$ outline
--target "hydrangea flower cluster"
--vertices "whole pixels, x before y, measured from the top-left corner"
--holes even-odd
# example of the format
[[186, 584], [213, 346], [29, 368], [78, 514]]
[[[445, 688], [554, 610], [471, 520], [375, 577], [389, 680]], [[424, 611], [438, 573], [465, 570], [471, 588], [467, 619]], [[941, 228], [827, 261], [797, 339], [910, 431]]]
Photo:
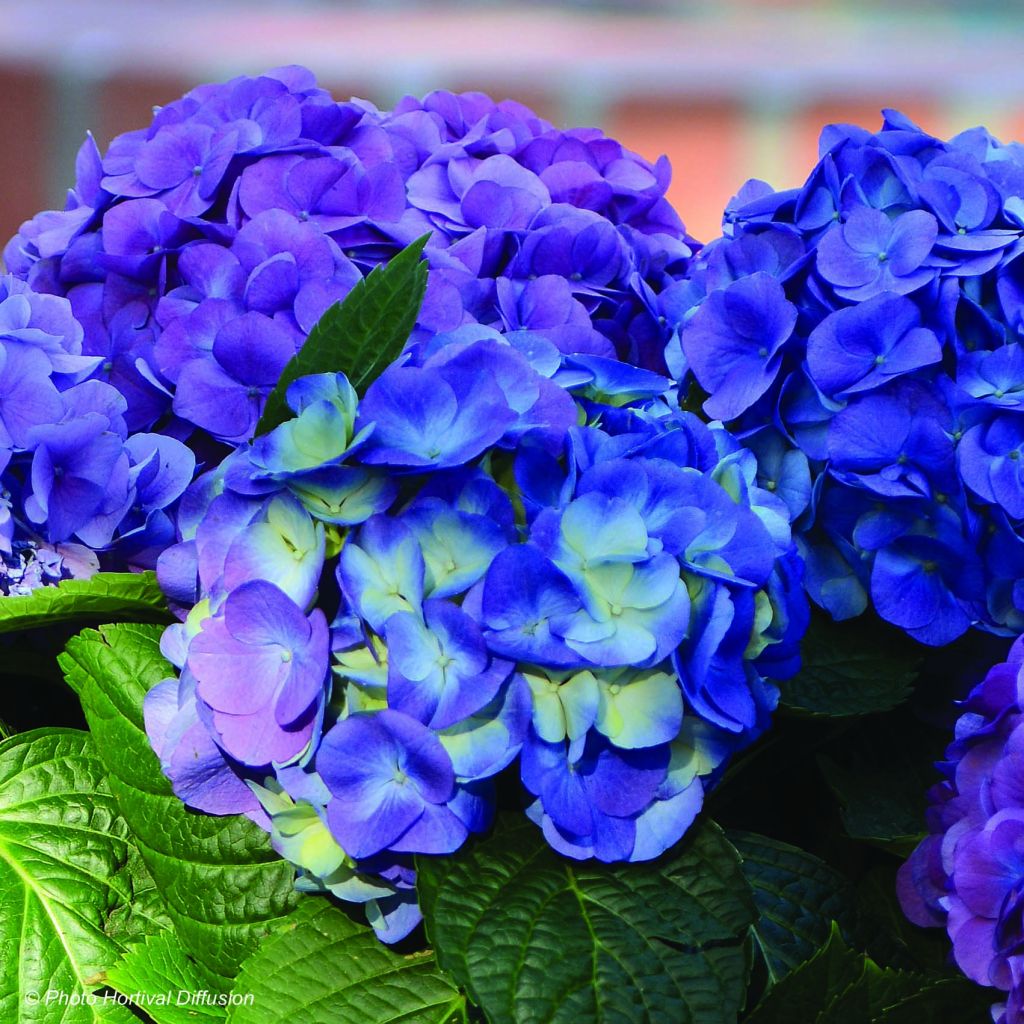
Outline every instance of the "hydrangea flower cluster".
[[942, 768], [946, 778], [930, 790], [929, 833], [900, 870], [899, 893], [905, 914], [920, 926], [945, 926], [952, 941], [954, 959], [972, 981], [1008, 992], [1006, 1005], [995, 1008], [994, 1017], [999, 1024], [1022, 1024], [1024, 1018], [1024, 814], [1024, 637], [1016, 640], [1005, 663], [996, 665], [966, 699]]
[[689, 397], [744, 438], [761, 460], [761, 484], [785, 498], [797, 523], [811, 597], [838, 619], [856, 616], [871, 603], [882, 617], [928, 645], [944, 645], [973, 625], [1010, 636], [1024, 630], [1024, 474], [1020, 457], [1024, 443], [1024, 259], [1024, 149], [1000, 143], [980, 127], [942, 142], [890, 110], [877, 134], [847, 125], [830, 125], [822, 134], [820, 160], [803, 187], [777, 193], [757, 180], [745, 185], [726, 210], [724, 236], [704, 248], [688, 280], [660, 295], [664, 315], [680, 327], [667, 356], [672, 373], [700, 385]]
[[102, 156], [90, 137], [79, 152], [76, 183], [64, 211], [47, 211], [26, 222], [4, 250], [7, 268], [37, 291], [67, 296], [84, 329], [83, 353], [101, 359], [95, 376], [114, 385], [127, 401], [124, 419], [131, 431], [157, 428], [183, 438], [192, 435], [194, 449], [205, 454], [210, 438], [233, 445], [247, 440], [282, 369], [326, 309], [374, 267], [429, 231], [427, 257], [433, 272], [413, 344], [482, 325], [497, 335], [547, 340], [563, 353], [599, 355], [661, 370], [667, 330], [653, 311], [654, 296], [687, 264], [690, 239], [665, 197], [671, 171], [665, 158], [652, 165], [594, 129], [557, 130], [523, 106], [476, 94], [433, 93], [383, 113], [364, 101], [335, 102], [303, 68], [290, 67], [198, 88], [156, 112], [149, 127], [118, 136]]
[[243, 447], [193, 485], [182, 504], [183, 541], [161, 558], [160, 579], [185, 616], [165, 633], [164, 652], [182, 671], [149, 692], [145, 709], [149, 735], [177, 795], [209, 813], [247, 813], [270, 830], [275, 848], [300, 868], [302, 884], [367, 904], [369, 919], [385, 939], [397, 939], [417, 923], [410, 855], [450, 853], [492, 820], [495, 776], [517, 759], [531, 817], [554, 848], [571, 857], [618, 861], [652, 859], [682, 837], [729, 754], [763, 732], [778, 695], [770, 680], [795, 672], [808, 610], [785, 503], [756, 484], [756, 460], [724, 431], [680, 410], [666, 378], [598, 355], [565, 356], [548, 338], [494, 338], [484, 327], [479, 338], [446, 339], [386, 369], [359, 400], [343, 374], [314, 374], [291, 383], [286, 396], [294, 417]]
[[127, 430], [125, 399], [113, 386], [96, 378], [104, 357], [83, 352], [83, 332], [66, 298], [34, 293], [23, 281], [7, 276], [0, 278], [0, 593], [15, 596], [68, 577], [86, 578], [98, 569], [97, 550], [114, 550], [118, 563], [154, 567], [158, 552], [176, 540], [172, 509], [194, 475], [195, 457], [183, 443], [171, 437]]
[[83, 545], [72, 544], [50, 545], [43, 541], [21, 539], [11, 542], [10, 551], [0, 551], [0, 596], [9, 597], [29, 596], [38, 587], [57, 584], [66, 579], [88, 579], [99, 570], [99, 560], [95, 552]]

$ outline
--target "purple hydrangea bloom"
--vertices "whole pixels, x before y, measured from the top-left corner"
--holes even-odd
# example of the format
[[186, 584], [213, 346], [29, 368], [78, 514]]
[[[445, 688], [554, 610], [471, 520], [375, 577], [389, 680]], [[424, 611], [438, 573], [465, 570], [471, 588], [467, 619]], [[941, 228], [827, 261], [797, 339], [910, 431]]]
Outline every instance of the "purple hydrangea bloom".
[[144, 708], [145, 724], [164, 773], [172, 780], [175, 794], [191, 806], [211, 814], [245, 813], [259, 820], [261, 816], [259, 803], [230, 759], [216, 742], [201, 717], [196, 696], [196, 683], [189, 673], [184, 671], [180, 679], [166, 679], [147, 693]]
[[[425, 255], [433, 273], [409, 352], [419, 364], [436, 336], [475, 324], [497, 335], [518, 336], [519, 349], [547, 343], [557, 355], [598, 354], [663, 371], [668, 329], [651, 303], [689, 261], [693, 244], [665, 197], [670, 175], [665, 159], [652, 165], [594, 129], [558, 130], [522, 106], [476, 94], [433, 93], [382, 112], [364, 101], [336, 102], [300, 67], [199, 87], [157, 111], [149, 127], [120, 135], [102, 155], [90, 136], [79, 153], [76, 182], [64, 211], [47, 211], [26, 222], [4, 251], [8, 269], [38, 292], [67, 296], [84, 329], [82, 352], [98, 361], [94, 373], [117, 387], [127, 400], [126, 420], [132, 430], [162, 429], [173, 413], [175, 437], [191, 433], [200, 449], [211, 438], [234, 445], [247, 439], [281, 368], [329, 306], [346, 295], [361, 277], [422, 234], [431, 234]], [[443, 386], [435, 405], [420, 410], [432, 426], [447, 417]], [[422, 378], [425, 396], [432, 392], [438, 368]]]
[[398, 612], [385, 622], [384, 635], [388, 648], [388, 701], [390, 706], [436, 729], [443, 729], [464, 720], [491, 703], [512, 671], [512, 663], [491, 656], [479, 625], [457, 605], [438, 599], [424, 601], [422, 618], [411, 612]]
[[486, 364], [478, 364], [476, 370], [459, 372], [456, 368], [390, 367], [369, 388], [361, 409], [362, 423], [375, 425], [362, 459], [367, 464], [413, 468], [458, 466], [481, 454], [500, 439], [514, 418], [503, 393]]
[[[171, 541], [190, 539], [174, 520], [183, 478], [247, 441], [283, 368], [327, 308], [413, 239], [429, 233], [430, 286], [404, 361], [376, 385], [368, 401], [377, 426], [363, 462], [405, 468], [461, 464], [499, 439], [508, 447], [529, 433], [558, 450], [576, 411], [563, 386], [580, 378], [561, 364], [577, 354], [634, 362], [661, 372], [668, 329], [653, 304], [692, 255], [692, 241], [665, 198], [670, 172], [664, 159], [652, 165], [594, 129], [558, 130], [518, 104], [470, 94], [434, 93], [383, 112], [362, 101], [336, 102], [300, 67], [198, 87], [156, 112], [150, 126], [118, 136], [102, 154], [90, 135], [77, 155], [75, 184], [64, 211], [45, 211], [26, 223], [4, 251], [11, 278], [0, 291], [0, 461], [7, 466], [17, 528], [28, 542], [82, 542], [105, 553], [108, 564], [151, 567]], [[336, 526], [356, 525], [391, 503], [394, 481], [352, 463], [340, 466], [344, 447], [289, 484], [298, 500]], [[385, 414], [392, 375], [420, 381], [419, 399]], [[341, 408], [309, 413], [300, 429], [307, 438], [345, 416]], [[284, 470], [271, 440], [251, 455], [270, 478]], [[136, 433], [167, 439], [158, 458], [128, 440]], [[0, 536], [13, 537], [14, 519], [0, 526]]]
[[125, 399], [112, 385], [96, 379], [103, 359], [83, 353], [83, 330], [65, 297], [37, 294], [15, 277], [0, 278], [0, 552], [5, 558], [9, 592], [20, 592], [69, 577], [85, 578], [102, 564], [107, 568], [153, 567], [159, 551], [175, 540], [174, 515], [178, 500], [192, 479], [196, 463], [193, 452], [173, 437], [129, 432]]
[[[378, 934], [392, 942], [417, 924], [411, 855], [449, 853], [492, 821], [498, 773], [516, 771], [531, 800], [527, 813], [557, 850], [575, 858], [650, 860], [681, 839], [731, 754], [766, 729], [782, 677], [796, 670], [807, 611], [789, 522], [811, 484], [785, 452], [764, 446], [785, 484], [777, 497], [758, 483], [758, 457], [680, 407], [669, 350], [695, 294], [682, 277], [692, 256], [691, 241], [666, 201], [668, 162], [646, 163], [594, 129], [557, 130], [523, 107], [476, 94], [434, 93], [383, 113], [365, 102], [336, 103], [300, 68], [198, 88], [157, 112], [150, 127], [118, 137], [104, 155], [87, 142], [67, 209], [30, 220], [5, 250], [9, 268], [46, 301], [68, 305], [82, 326], [81, 347], [51, 356], [53, 387], [81, 435], [24, 402], [5, 429], [41, 439], [28, 473], [33, 511], [89, 542], [126, 543], [158, 560], [159, 579], [184, 622], [166, 634], [180, 677], [156, 686], [146, 703], [147, 730], [177, 794], [201, 811], [250, 814], [299, 872], [298, 886], [363, 903]], [[280, 372], [324, 312], [374, 267], [427, 233], [428, 293], [404, 353], [358, 398], [341, 375], [316, 375], [288, 387], [289, 420], [255, 441], [250, 437]], [[759, 278], [730, 270], [743, 323], [709, 322], [707, 332], [745, 379], [731, 401], [758, 401], [787, 374], [797, 316], [782, 275], [794, 245], [781, 242], [745, 256]], [[764, 355], [745, 358], [764, 295], [776, 306]], [[167, 511], [194, 469], [171, 457], [171, 441], [212, 467]], [[911, 326], [884, 351], [925, 363]], [[884, 476], [889, 464], [848, 470]]]
[[1024, 479], [1020, 475], [1020, 375], [1024, 368], [1023, 207], [1024, 148], [1000, 143], [981, 128], [945, 141], [934, 138], [891, 110], [878, 133], [835, 124], [822, 132], [820, 160], [802, 188], [776, 193], [761, 181], [746, 184], [725, 211], [723, 236], [703, 249], [683, 280], [657, 297], [675, 332], [666, 352], [668, 365], [708, 415], [723, 419], [761, 459], [760, 484], [785, 498], [794, 516], [810, 596], [836, 618], [856, 616], [869, 607], [930, 646], [947, 644], [973, 625], [1006, 636], [1024, 631], [1024, 592], [1017, 585], [1024, 546]]
[[686, 354], [691, 368], [711, 394], [704, 409], [712, 418], [733, 419], [756, 402], [773, 383], [781, 366], [783, 347], [790, 337], [797, 318], [796, 308], [787, 300], [780, 284], [770, 275], [761, 272], [739, 279], [722, 290], [711, 292], [695, 313], [686, 330]]
[[807, 340], [807, 363], [810, 376], [827, 398], [845, 399], [858, 392], [873, 390], [896, 377], [940, 362], [943, 348], [934, 332], [921, 326], [921, 313], [910, 299], [884, 294], [854, 306], [844, 307], [830, 314], [811, 332]]
[[592, 732], [579, 756], [567, 756], [562, 744], [548, 744], [532, 736], [524, 752], [522, 770], [524, 784], [539, 797], [533, 813], [534, 820], [540, 819], [548, 841], [561, 852], [578, 858], [594, 856], [603, 861], [629, 859], [635, 845], [637, 817], [651, 804], [666, 776], [669, 760], [668, 745], [658, 745], [632, 750], [618, 750]]
[[[27, 513], [35, 522], [44, 523], [55, 537], [66, 539], [84, 529], [90, 522], [111, 511], [127, 497], [128, 461], [122, 438], [109, 429], [110, 421], [96, 413], [69, 422], [37, 427], [33, 430], [32, 494], [27, 503]], [[108, 483], [119, 479], [122, 485], [112, 491]]]
[[1024, 1018], [1024, 936], [1022, 932], [1021, 903], [1024, 890], [1024, 789], [1021, 770], [1024, 757], [1024, 637], [1015, 642], [1005, 663], [996, 665], [966, 699], [942, 768], [945, 778], [930, 791], [929, 833], [899, 871], [899, 894], [905, 913], [916, 925], [945, 927], [952, 942], [955, 962], [971, 980], [1007, 992], [1007, 1004], [993, 1008], [993, 1018], [1003, 1024], [1019, 1024]]
[[0, 537], [0, 596], [26, 596], [40, 586], [53, 585], [65, 579], [88, 579], [99, 570], [99, 561], [95, 553], [84, 545], [72, 544], [47, 545], [24, 540], [9, 542], [9, 548], [5, 549]]
[[282, 370], [295, 353], [295, 344], [289, 333], [270, 319], [255, 312], [247, 312], [227, 322], [218, 331], [211, 347], [212, 359], [198, 358], [189, 360], [181, 369], [173, 407], [176, 414], [224, 440], [243, 441], [251, 437], [267, 397], [280, 378]]

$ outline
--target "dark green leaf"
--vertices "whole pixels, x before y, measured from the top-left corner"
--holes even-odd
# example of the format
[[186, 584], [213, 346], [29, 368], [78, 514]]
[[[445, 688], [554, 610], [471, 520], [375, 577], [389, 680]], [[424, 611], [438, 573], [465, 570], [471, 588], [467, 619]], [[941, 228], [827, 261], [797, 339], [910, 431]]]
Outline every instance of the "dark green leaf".
[[871, 958], [863, 957], [863, 971], [857, 980], [832, 999], [818, 1019], [817, 1024], [873, 1024], [881, 1018], [887, 1009], [914, 995], [931, 982], [921, 976], [880, 967]]
[[[746, 1024], [815, 1024], [824, 1008], [838, 995], [844, 992], [862, 977], [865, 967], [865, 957], [847, 947], [842, 938], [837, 925], [833, 924], [828, 942], [810, 958], [772, 988], [746, 1020]], [[859, 1024], [870, 1024], [867, 1020]]]
[[733, 1024], [743, 1000], [749, 966], [747, 933], [755, 917], [753, 901], [736, 853], [715, 824], [707, 820], [693, 829], [684, 842], [657, 862], [609, 865], [568, 860], [554, 853], [533, 824], [515, 818], [500, 823], [494, 835], [450, 857], [418, 857], [419, 893], [428, 931], [442, 967], [453, 975], [483, 1009], [492, 1024], [604, 1024], [612, 1021], [651, 1024]]
[[747, 1018], [745, 1024], [905, 1024], [980, 1024], [986, 1018], [975, 1014], [985, 1003], [976, 995], [978, 989], [961, 979], [943, 979], [881, 967], [870, 958], [849, 948], [842, 939], [837, 925], [833, 925], [829, 942], [770, 991]]
[[948, 734], [925, 725], [906, 713], [898, 713], [863, 720], [830, 749], [830, 756], [818, 757], [825, 779], [841, 804], [844, 827], [851, 838], [871, 843], [899, 856], [908, 856], [923, 834], [928, 789], [938, 778], [935, 761], [941, 758]]
[[209, 975], [193, 960], [188, 957], [175, 934], [164, 932], [132, 946], [124, 958], [108, 972], [108, 982], [111, 988], [120, 993], [151, 1018], [157, 1024], [216, 1024], [226, 1019], [226, 1009], [216, 1003], [216, 996], [211, 997], [211, 986], [218, 985], [218, 979]]
[[104, 618], [124, 620], [170, 621], [165, 599], [157, 583], [155, 573], [111, 573], [101, 572], [86, 580], [66, 580], [55, 586], [40, 587], [26, 596], [0, 597], [0, 634], [20, 631], [70, 620]]
[[0, 1019], [7, 1024], [66, 1022], [70, 1024], [99, 1021], [129, 1024], [133, 1019], [126, 1009], [111, 1002], [83, 1003], [83, 997], [103, 986], [106, 971], [121, 956], [121, 947], [103, 930], [108, 915], [132, 895], [119, 884], [129, 849], [128, 830], [104, 781], [105, 771], [88, 734], [71, 728], [27, 731], [0, 744]]
[[918, 927], [908, 920], [900, 907], [896, 891], [896, 878], [899, 862], [887, 858], [887, 863], [875, 865], [857, 883], [858, 919], [856, 934], [858, 948], [863, 948], [873, 959], [884, 965], [938, 976], [952, 972], [949, 962], [949, 939], [943, 929]]
[[923, 988], [884, 1011], [878, 1018], [876, 1024], [990, 1024], [989, 1005], [1003, 1000], [1003, 994], [991, 988], [983, 988], [962, 977], [940, 980]]
[[790, 709], [817, 716], [840, 717], [862, 715], [894, 708], [906, 699], [923, 660], [919, 645], [913, 643], [900, 631], [869, 616], [837, 623], [833, 622], [823, 613], [817, 613], [802, 645], [802, 669], [793, 679], [780, 683], [782, 705]]
[[288, 385], [298, 378], [309, 374], [343, 372], [360, 396], [382, 370], [399, 356], [415, 324], [426, 288], [427, 266], [420, 258], [428, 236], [423, 236], [400, 252], [386, 264], [374, 268], [368, 276], [357, 284], [342, 302], [333, 304], [316, 324], [301, 348], [285, 367], [278, 383], [270, 395], [255, 431], [256, 436], [265, 434], [291, 417], [285, 398]]
[[186, 950], [209, 970], [225, 979], [232, 979], [238, 967], [279, 920], [294, 909], [293, 869], [273, 852], [263, 831], [242, 816], [212, 817], [190, 811], [175, 797], [145, 736], [141, 704], [147, 690], [172, 672], [159, 651], [160, 628], [132, 625], [117, 625], [86, 631], [71, 640], [59, 661], [71, 685], [78, 691], [101, 758], [110, 775], [109, 784], [136, 839], [143, 858]]
[[842, 820], [847, 833], [851, 838], [871, 843], [900, 856], [908, 856], [924, 835], [924, 805], [927, 786], [917, 787], [915, 776], [901, 777], [891, 770], [861, 771], [842, 767], [829, 758], [822, 756], [819, 761], [826, 779], [842, 806]]
[[809, 958], [828, 940], [833, 919], [849, 930], [854, 922], [853, 894], [842, 875], [814, 856], [800, 849], [760, 835], [729, 831], [728, 837], [741, 856], [743, 871], [752, 887], [759, 914], [753, 933], [767, 965], [769, 982], [774, 984]]
[[366, 1024], [452, 1024], [465, 1021], [465, 998], [439, 970], [430, 952], [399, 955], [380, 943], [370, 928], [357, 924], [326, 900], [307, 898], [286, 925], [245, 962], [236, 980], [228, 1020], [233, 1024]]

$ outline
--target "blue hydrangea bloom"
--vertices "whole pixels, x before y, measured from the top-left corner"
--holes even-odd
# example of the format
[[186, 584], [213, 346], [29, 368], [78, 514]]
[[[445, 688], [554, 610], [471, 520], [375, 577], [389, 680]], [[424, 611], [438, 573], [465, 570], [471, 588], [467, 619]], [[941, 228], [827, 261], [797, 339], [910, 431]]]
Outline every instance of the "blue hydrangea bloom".
[[683, 279], [651, 301], [675, 330], [665, 358], [693, 407], [725, 422], [759, 458], [759, 484], [787, 501], [805, 564], [809, 596], [838, 620], [857, 615], [869, 607], [923, 643], [942, 646], [973, 626], [1008, 636], [1024, 630], [1024, 591], [1018, 586], [1024, 549], [1024, 497], [1021, 375], [1024, 370], [1024, 261], [1024, 148], [1002, 144], [979, 127], [946, 141], [931, 137], [896, 112], [886, 111], [880, 132], [833, 124], [822, 132], [820, 160], [802, 188], [779, 192], [756, 180], [744, 186], [725, 211], [723, 236], [704, 248]]
[[[159, 576], [185, 620], [167, 632], [165, 650], [182, 671], [147, 697], [147, 729], [177, 794], [189, 804], [212, 813], [247, 813], [269, 830], [274, 847], [297, 866], [301, 886], [366, 904], [368, 919], [388, 942], [402, 936], [419, 920], [411, 890], [410, 855], [451, 853], [494, 818], [496, 775], [516, 771], [527, 795], [527, 813], [554, 848], [570, 858], [636, 862], [656, 857], [683, 837], [730, 756], [765, 731], [779, 694], [773, 682], [796, 671], [808, 613], [786, 500], [758, 483], [758, 459], [721, 428], [682, 410], [671, 380], [595, 354], [563, 360], [519, 338], [469, 334], [434, 340], [422, 357], [387, 368], [358, 401], [342, 376], [303, 377], [288, 389], [292, 419], [240, 449], [188, 488], [179, 519], [183, 539], [161, 557]], [[307, 497], [310, 480], [326, 474], [326, 491], [357, 473], [361, 494], [343, 518]], [[518, 222], [534, 201], [529, 189], [494, 214]], [[800, 493], [799, 474], [791, 473], [790, 497]]]
[[460, 794], [451, 759], [435, 733], [410, 716], [385, 708], [377, 712], [356, 712], [339, 722], [325, 737], [317, 755], [317, 768], [332, 796], [328, 806], [328, 826], [343, 848], [355, 858], [373, 855], [387, 848], [395, 852], [449, 853], [460, 847], [468, 834], [468, 826], [454, 807]]

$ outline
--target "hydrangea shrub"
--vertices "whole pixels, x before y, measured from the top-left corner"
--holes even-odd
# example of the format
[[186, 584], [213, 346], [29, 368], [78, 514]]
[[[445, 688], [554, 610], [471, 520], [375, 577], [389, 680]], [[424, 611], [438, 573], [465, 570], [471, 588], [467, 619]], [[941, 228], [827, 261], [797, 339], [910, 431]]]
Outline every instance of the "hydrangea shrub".
[[[0, 740], [0, 1006], [17, 1015], [30, 992], [136, 1002], [132, 1016], [157, 1018], [169, 982], [200, 996], [210, 1021], [537, 1019], [745, 1022], [975, 1020], [991, 998], [940, 962], [946, 947], [901, 930], [892, 877], [916, 827], [923, 723], [904, 707], [920, 664], [914, 641], [942, 645], [974, 625], [1005, 636], [1021, 631], [1017, 262], [1023, 218], [1020, 151], [978, 129], [943, 143], [890, 112], [880, 132], [826, 128], [821, 162], [804, 188], [779, 194], [752, 182], [729, 204], [725, 236], [700, 253], [665, 200], [667, 162], [647, 163], [595, 129], [558, 130], [516, 103], [438, 92], [385, 110], [330, 98], [302, 68], [198, 87], [101, 151], [87, 140], [67, 207], [28, 220], [5, 251], [9, 274], [0, 287], [0, 633], [83, 618], [133, 620], [79, 633], [60, 657], [69, 722], [84, 711], [90, 731], [48, 728]], [[1024, 1020], [1019, 961], [1018, 645], [968, 699], [930, 815], [931, 834], [901, 873], [902, 902], [915, 922], [946, 925], [964, 973], [1008, 993], [1001, 1024]], [[48, 633], [5, 645], [3, 716], [28, 729], [49, 711]], [[804, 589], [838, 619], [873, 606], [910, 638], [867, 615], [856, 627], [818, 622], [771, 738], [740, 758], [770, 724], [782, 681], [797, 671], [808, 612]], [[98, 568], [157, 567], [176, 625], [139, 625], [166, 610], [150, 574], [101, 577], [20, 596]], [[952, 679], [968, 643], [924, 665]]]

